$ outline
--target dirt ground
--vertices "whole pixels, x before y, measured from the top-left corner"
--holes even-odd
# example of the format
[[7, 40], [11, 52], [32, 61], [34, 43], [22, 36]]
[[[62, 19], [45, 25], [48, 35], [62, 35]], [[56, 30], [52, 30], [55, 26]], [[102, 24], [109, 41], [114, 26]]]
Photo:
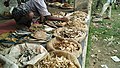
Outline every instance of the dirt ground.
[[118, 45], [105, 45], [107, 44], [106, 41], [102, 40], [95, 41], [94, 39], [94, 43], [91, 44], [93, 44], [90, 51], [91, 52], [90, 55], [90, 61], [89, 59], [90, 66], [87, 68], [102, 68], [101, 65], [107, 65], [108, 67], [109, 68], [120, 68], [120, 62], [114, 62], [111, 58], [111, 56], [119, 56], [120, 58], [119, 52], [120, 54], [120, 49], [119, 48], [120, 46]]

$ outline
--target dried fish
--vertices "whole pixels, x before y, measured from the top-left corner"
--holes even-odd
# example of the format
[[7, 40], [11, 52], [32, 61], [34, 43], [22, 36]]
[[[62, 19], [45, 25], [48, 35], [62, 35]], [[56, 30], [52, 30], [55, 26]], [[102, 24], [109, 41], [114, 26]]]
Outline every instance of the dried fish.
[[9, 55], [11, 55], [17, 60], [18, 60], [17, 64], [21, 67], [23, 67], [25, 65], [29, 64], [33, 65], [34, 64], [39, 60], [45, 56], [47, 54], [48, 54], [46, 49], [42, 46], [40, 44], [30, 43], [24, 43], [22, 44], [18, 44], [17, 46], [13, 47], [12, 48], [10, 51]]
[[[71, 52], [73, 52], [75, 50], [79, 50], [79, 46], [75, 43], [74, 42], [69, 40], [70, 41], [66, 40], [61, 41], [57, 42], [52, 46], [56, 49], [61, 50], [65, 50]], [[67, 42], [66, 43], [66, 41], [67, 41]], [[77, 47], [76, 48], [76, 46], [77, 46]]]
[[42, 30], [41, 30], [34, 32], [34, 33], [33, 37], [37, 39], [46, 40], [47, 36], [46, 32]]
[[81, 29], [79, 29], [75, 27], [62, 27], [64, 28], [60, 28], [56, 29], [56, 31], [54, 33], [55, 36], [63, 38], [72, 38], [78, 41], [82, 41], [85, 37], [86, 35], [86, 31], [84, 31]]
[[44, 26], [41, 24], [32, 24], [29, 29], [34, 32], [39, 30], [44, 29]]
[[[35, 64], [33, 68], [78, 68], [72, 61], [63, 56], [52, 55], [48, 55], [46, 58], [40, 61], [36, 64]], [[31, 67], [26, 67], [29, 68]]]
[[87, 18], [87, 13], [80, 11], [76, 11], [72, 13], [69, 13], [65, 16], [67, 17], [71, 20], [69, 21], [77, 20], [85, 22], [86, 16]]
[[58, 37], [54, 38], [47, 43], [47, 50], [50, 51], [54, 51], [58, 50], [68, 52], [76, 56], [77, 57], [79, 57], [82, 52], [82, 48], [81, 44], [79, 44], [76, 40], [72, 39], [67, 39], [57, 38]]
[[73, 20], [68, 22], [65, 26], [68, 27], [75, 27], [79, 29], [81, 29], [85, 31], [89, 30], [88, 29], [88, 25], [82, 21], [81, 22], [78, 18], [78, 20]]

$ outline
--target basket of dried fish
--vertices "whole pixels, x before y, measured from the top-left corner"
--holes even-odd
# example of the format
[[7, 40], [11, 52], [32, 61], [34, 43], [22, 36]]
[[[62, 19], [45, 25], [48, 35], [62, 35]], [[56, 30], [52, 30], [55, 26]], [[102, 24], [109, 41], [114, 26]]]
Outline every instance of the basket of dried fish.
[[19, 44], [14, 47], [11, 48], [9, 55], [10, 56], [14, 57], [17, 61], [16, 64], [18, 64], [18, 66], [23, 67], [26, 65], [31, 64], [29, 65], [34, 65], [37, 61], [43, 59], [48, 53], [46, 49], [41, 45], [36, 43], [22, 43], [24, 44]]
[[33, 66], [31, 65], [26, 66], [26, 68], [81, 68], [81, 66], [79, 62], [75, 56], [69, 53], [62, 51], [54, 51], [49, 54], [51, 55], [49, 55], [45, 58], [42, 60], [38, 62], [34, 65]]
[[76, 41], [72, 39], [65, 39], [57, 38], [58, 37], [54, 38], [47, 43], [47, 50], [49, 51], [53, 51], [60, 50], [65, 51], [71, 53], [77, 57], [79, 57], [80, 56], [82, 52], [82, 48], [81, 44], [80, 44]]
[[76, 11], [72, 13], [69, 13], [65, 16], [67, 17], [71, 20], [69, 21], [72, 21], [76, 19], [81, 20], [79, 21], [85, 22], [85, 20], [87, 17], [87, 13], [80, 11]]
[[74, 20], [67, 22], [68, 23], [64, 26], [69, 27], [75, 27], [79, 29], [82, 29], [84, 31], [88, 31], [88, 25], [84, 22], [83, 22], [78, 19], [74, 19]]
[[59, 28], [54, 31], [54, 36], [59, 37], [65, 39], [63, 38], [68, 39], [70, 39], [71, 38], [75, 40], [80, 42], [85, 39], [86, 35], [86, 31], [84, 31], [75, 27], [61, 27], [63, 28]]

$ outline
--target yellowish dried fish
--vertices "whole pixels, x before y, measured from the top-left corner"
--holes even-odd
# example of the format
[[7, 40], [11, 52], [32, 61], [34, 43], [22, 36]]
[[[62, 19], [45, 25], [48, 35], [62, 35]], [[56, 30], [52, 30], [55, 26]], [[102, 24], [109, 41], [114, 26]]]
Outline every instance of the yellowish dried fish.
[[47, 45], [47, 50], [50, 51], [54, 51], [58, 50], [65, 51], [71, 53], [77, 57], [79, 57], [82, 52], [82, 48], [81, 44], [80, 44], [76, 41], [72, 39], [64, 39], [58, 38], [54, 38], [48, 42]]
[[77, 41], [81, 42], [86, 36], [86, 31], [83, 30], [75, 27], [62, 27], [64, 28], [59, 28], [54, 31], [54, 36], [63, 38], [67, 38], [67, 39], [71, 38]]
[[[71, 59], [69, 58], [67, 57], [70, 56], [68, 57], [72, 56], [73, 55], [69, 54], [65, 52], [66, 53], [62, 52], [63, 53], [63, 57], [62, 55], [58, 55], [62, 53], [61, 52], [58, 54], [59, 53], [55, 54], [56, 53], [52, 54], [54, 53], [50, 53], [50, 55], [49, 55], [45, 58], [42, 60], [41, 60], [35, 64], [33, 68], [38, 68], [39, 65], [40, 67], [41, 68], [81, 68], [79, 64], [76, 63], [78, 62], [77, 57], [76, 59], [74, 55], [74, 57], [71, 57]], [[74, 60], [72, 61], [70, 60], [73, 59], [74, 58]], [[66, 56], [64, 55], [68, 55], [68, 56]], [[29, 66], [28, 68], [30, 68]]]

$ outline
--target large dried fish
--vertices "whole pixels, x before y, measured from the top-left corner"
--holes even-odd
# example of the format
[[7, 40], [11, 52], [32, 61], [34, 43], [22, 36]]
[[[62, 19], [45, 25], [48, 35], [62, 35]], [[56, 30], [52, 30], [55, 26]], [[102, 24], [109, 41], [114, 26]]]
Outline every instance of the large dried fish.
[[44, 40], [48, 39], [47, 38], [47, 35], [45, 31], [41, 30], [34, 32], [33, 37], [37, 39]]

